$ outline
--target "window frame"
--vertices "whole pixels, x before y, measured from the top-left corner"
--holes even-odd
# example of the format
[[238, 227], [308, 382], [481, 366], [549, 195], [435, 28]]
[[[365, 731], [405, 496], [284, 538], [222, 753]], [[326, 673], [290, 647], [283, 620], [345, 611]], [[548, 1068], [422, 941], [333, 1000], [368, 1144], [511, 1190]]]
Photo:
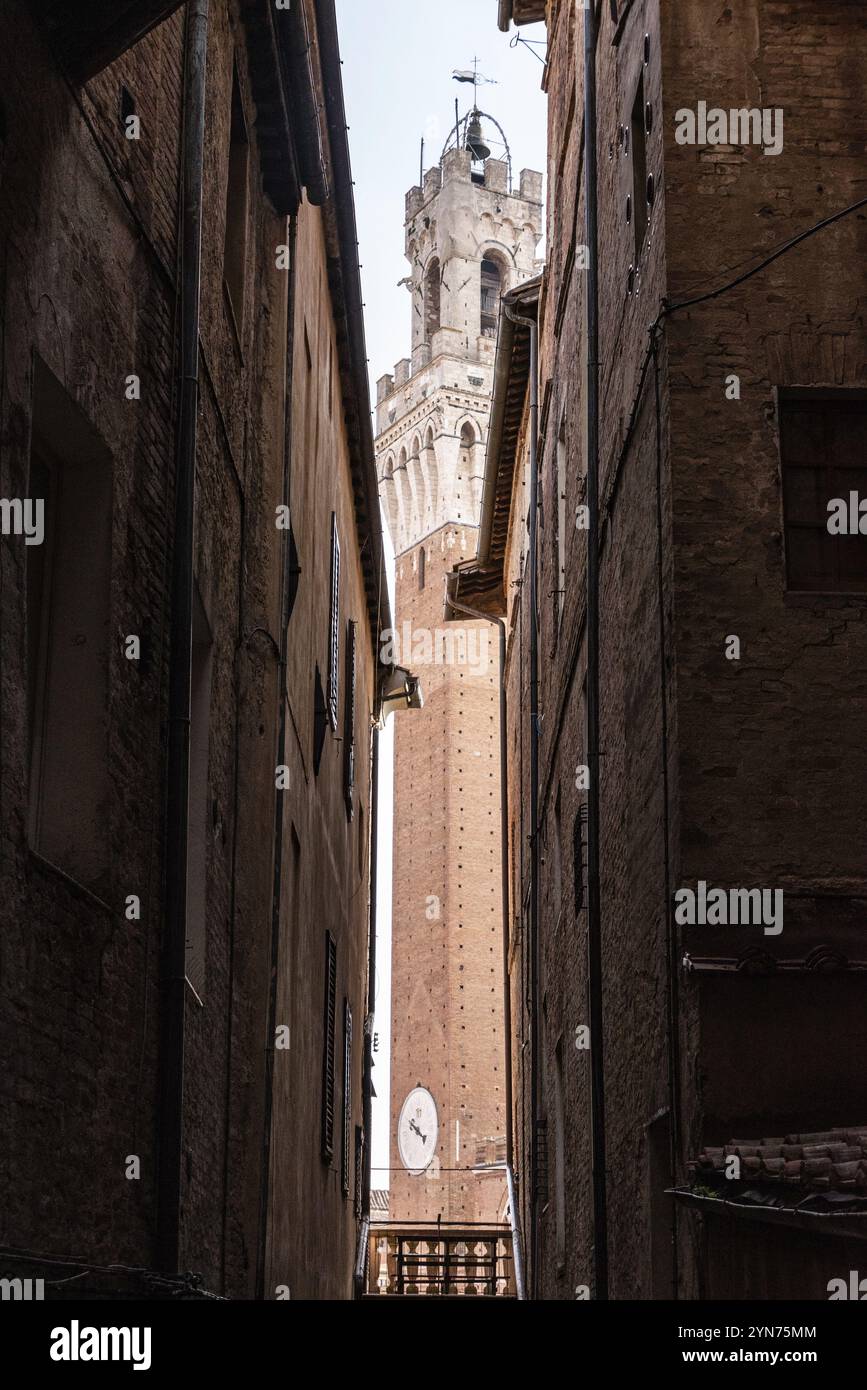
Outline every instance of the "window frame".
[[[816, 465], [786, 461], [786, 406], [837, 402], [860, 405], [867, 420], [867, 389], [839, 387], [780, 387], [776, 389], [776, 407], [784, 592], [789, 596], [802, 598], [823, 595], [836, 599], [849, 597], [863, 600], [867, 592], [867, 568], [862, 588], [847, 588], [840, 582], [839, 547], [829, 546], [828, 554], [834, 556], [833, 576], [839, 582], [808, 587], [792, 581], [790, 574], [793, 534], [797, 532], [817, 532], [829, 541], [847, 538], [833, 537], [827, 532], [827, 514], [815, 523], [790, 521], [787, 479], [796, 471], [818, 473]], [[821, 466], [821, 474], [828, 479], [828, 501], [836, 494], [831, 478], [834, 471], [841, 472], [845, 466], [837, 462], [825, 461]], [[862, 466], [856, 465], [847, 470], [855, 473], [862, 471], [867, 479], [867, 456]], [[823, 446], [827, 444], [827, 437], [823, 437]], [[830, 577], [825, 569], [823, 578]], [[823, 436], [826, 429], [823, 421]]]

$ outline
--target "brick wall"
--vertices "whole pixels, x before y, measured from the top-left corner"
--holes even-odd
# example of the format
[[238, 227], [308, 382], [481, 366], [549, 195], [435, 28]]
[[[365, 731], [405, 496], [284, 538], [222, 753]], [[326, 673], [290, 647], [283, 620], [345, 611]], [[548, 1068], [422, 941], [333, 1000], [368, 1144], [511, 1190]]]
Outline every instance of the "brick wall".
[[[246, 29], [230, 4], [211, 4], [207, 59], [195, 575], [212, 640], [206, 805], [206, 947], [201, 997], [187, 990], [181, 1261], [212, 1290], [243, 1299], [256, 1296], [260, 1248], [267, 1242], [263, 1295], [349, 1297], [355, 1248], [354, 1139], [361, 1120], [369, 874], [369, 725], [373, 699], [373, 641], [363, 581], [325, 244], [334, 242], [333, 210], [299, 208], [290, 326], [289, 276], [274, 259], [288, 228], [263, 193]], [[105, 869], [97, 889], [87, 889], [34, 852], [28, 830], [26, 558], [21, 537], [3, 536], [0, 705], [3, 865], [2, 909], [4, 1109], [2, 1244], [53, 1255], [146, 1267], [155, 1265], [159, 1018], [168, 656], [176, 405], [177, 234], [184, 24], [181, 10], [75, 94], [63, 80], [27, 7], [17, 4], [3, 22], [0, 64], [7, 135], [2, 173], [2, 454], [0, 496], [26, 497], [35, 361], [39, 357], [108, 448], [113, 469], [107, 721], [110, 795], [103, 814]], [[287, 737], [279, 927], [272, 941], [283, 532], [275, 527], [287, 451], [301, 574], [288, 633]], [[236, 322], [224, 287], [223, 260], [233, 60], [250, 143], [245, 312]], [[328, 668], [331, 512], [341, 538], [339, 728], [328, 735], [318, 777], [312, 769], [314, 666]], [[337, 940], [336, 1153], [329, 1165], [319, 1155], [326, 926]], [[351, 820], [344, 799], [345, 624], [353, 619], [358, 633], [355, 798]], [[343, 997], [354, 1020], [349, 1198], [341, 1193]], [[288, 1028], [289, 1049], [275, 1049], [270, 1149], [265, 1147], [269, 993], [277, 969], [277, 1025]], [[141, 119], [141, 140], [127, 142], [119, 122], [123, 86]], [[126, 661], [122, 643], [129, 632], [142, 635], [142, 660]], [[132, 892], [141, 897], [141, 920], [126, 920], [123, 904]], [[268, 1212], [261, 1221], [262, 1163], [271, 1171]], [[124, 399], [128, 373], [141, 377], [141, 400]], [[141, 1159], [140, 1179], [126, 1178], [127, 1155]], [[288, 339], [302, 345], [287, 365]]]
[[[659, 457], [653, 364], [637, 401], [650, 326], [663, 302], [711, 289], [858, 196], [857, 153], [864, 145], [857, 5], [754, 4], [735, 12], [697, 3], [674, 8], [636, 0], [617, 31], [602, 6], [598, 69], [601, 452], [601, 883], [610, 1291], [614, 1298], [667, 1296], [671, 1288], [670, 1214], [662, 1191], [706, 1135], [763, 1134], [854, 1122], [867, 1100], [850, 1048], [863, 1029], [862, 975], [748, 981], [742, 973], [696, 978], [668, 968], [669, 955], [741, 953], [749, 933], [723, 940], [713, 929], [669, 941], [669, 889], [697, 880], [785, 888], [787, 927], [775, 955], [801, 959], [822, 942], [857, 960], [853, 908], [864, 890], [862, 759], [857, 729], [865, 669], [861, 599], [785, 594], [776, 389], [790, 386], [865, 387], [864, 335], [859, 309], [864, 212], [845, 219], [731, 294], [668, 318], [659, 341]], [[549, 211], [546, 280], [541, 311], [540, 568], [540, 1112], [547, 1120], [547, 1196], [539, 1199], [539, 1290], [542, 1297], [574, 1297], [577, 1286], [593, 1286], [588, 1053], [573, 1047], [574, 1028], [586, 1020], [586, 912], [574, 911], [572, 833], [580, 799], [574, 776], [584, 750], [584, 537], [573, 527], [584, 468], [583, 278], [569, 252], [583, 241], [581, 9], [549, 4], [549, 174], [560, 190]], [[513, 921], [529, 886], [527, 591], [523, 528], [527, 494], [515, 498], [506, 591], [513, 594], [509, 664]], [[784, 106], [787, 142], [779, 158], [755, 149], [699, 149], [674, 142], [675, 112], [703, 100], [723, 106]], [[528, 922], [517, 920], [512, 982], [518, 1157], [527, 1243], [533, 1220], [527, 1184], [532, 1121], [529, 1105]], [[630, 155], [625, 140], [640, 77], [651, 117], [645, 152], [655, 186], [647, 237], [636, 260]], [[567, 593], [559, 627], [556, 604], [556, 443], [562, 420], [566, 451]], [[684, 1298], [708, 1286], [697, 1264], [696, 1217], [677, 1214], [678, 1289]], [[557, 1108], [561, 1109], [565, 1241], [557, 1229]], [[783, 1291], [771, 1245], [764, 1248], [763, 1287]], [[674, 1175], [666, 1159], [671, 1109], [679, 1112]], [[725, 661], [724, 641], [733, 632], [742, 638], [741, 662]], [[741, 376], [741, 400], [725, 400], [725, 376]], [[825, 1296], [810, 1286], [811, 1261], [804, 1261], [803, 1296]], [[556, 1096], [557, 1043], [561, 1043], [563, 1102]]]

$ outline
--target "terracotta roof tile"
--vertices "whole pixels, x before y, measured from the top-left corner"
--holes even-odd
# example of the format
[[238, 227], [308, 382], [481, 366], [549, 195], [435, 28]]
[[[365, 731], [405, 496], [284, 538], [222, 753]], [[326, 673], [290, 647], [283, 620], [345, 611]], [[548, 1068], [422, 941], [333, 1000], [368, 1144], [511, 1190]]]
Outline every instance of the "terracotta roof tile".
[[733, 1155], [739, 1158], [742, 1179], [761, 1183], [784, 1183], [816, 1191], [832, 1190], [867, 1190], [867, 1128], [861, 1126], [763, 1139], [733, 1140], [722, 1146], [708, 1146], [688, 1165], [693, 1180], [709, 1179], [726, 1181], [726, 1161]]

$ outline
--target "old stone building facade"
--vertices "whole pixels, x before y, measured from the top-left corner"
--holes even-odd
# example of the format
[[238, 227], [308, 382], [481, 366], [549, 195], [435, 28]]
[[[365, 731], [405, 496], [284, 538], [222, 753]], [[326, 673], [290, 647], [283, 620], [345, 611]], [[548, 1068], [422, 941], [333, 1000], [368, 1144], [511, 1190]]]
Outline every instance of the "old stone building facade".
[[[58, 1262], [77, 1263], [75, 1290], [151, 1295], [157, 1270], [179, 1287], [239, 1298], [349, 1297], [365, 1184], [364, 1110], [370, 836], [371, 717], [377, 707], [379, 627], [389, 624], [368, 400], [355, 227], [332, 0], [283, 7], [223, 0], [79, 8], [19, 2], [0, 18], [0, 272], [2, 288], [0, 724], [2, 857], [2, 1270], [55, 1275]], [[17, 525], [36, 498], [44, 503], [42, 537]]]
[[511, 970], [515, 1151], [531, 1286], [539, 1298], [828, 1298], [831, 1280], [857, 1267], [867, 1194], [864, 905], [867, 881], [864, 836], [867, 543], [856, 527], [837, 534], [827, 524], [832, 499], [866, 494], [867, 346], [861, 309], [865, 275], [863, 6], [838, 0], [721, 5], [643, 0], [525, 6], [503, 0], [499, 22], [547, 18], [550, 178], [560, 192], [548, 209], [545, 277], [510, 294], [502, 314], [477, 557], [460, 568], [453, 597], [507, 619]]
[[443, 579], [457, 561], [475, 553], [500, 295], [533, 273], [541, 223], [541, 174], [523, 169], [513, 190], [509, 157], [495, 158], [474, 134], [472, 112], [442, 158], [406, 196], [406, 234], [413, 352], [377, 383], [377, 459], [381, 498], [396, 552], [395, 657], [423, 678], [425, 706], [395, 733], [391, 1092], [389, 1217], [401, 1221], [496, 1221], [503, 1217], [506, 1110], [502, 989], [498, 646], [489, 623], [464, 616], [459, 624], [443, 623]]

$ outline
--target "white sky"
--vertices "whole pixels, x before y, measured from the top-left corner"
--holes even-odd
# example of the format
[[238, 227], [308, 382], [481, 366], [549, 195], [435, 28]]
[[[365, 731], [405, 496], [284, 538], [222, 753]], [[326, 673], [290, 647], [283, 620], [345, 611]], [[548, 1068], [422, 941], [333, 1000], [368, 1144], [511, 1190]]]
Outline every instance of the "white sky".
[[[480, 74], [496, 80], [496, 85], [479, 85], [478, 105], [498, 120], [510, 144], [515, 185], [522, 167], [545, 171], [546, 100], [540, 88], [543, 48], [509, 47], [515, 31], [503, 35], [496, 26], [498, 0], [337, 0], [343, 78], [358, 227], [371, 399], [375, 403], [375, 380], [410, 353], [410, 295], [398, 283], [410, 270], [404, 254], [405, 193], [419, 180], [419, 139], [425, 138], [425, 169], [436, 164], [454, 121], [454, 102], [457, 95], [462, 116], [472, 102], [472, 86], [452, 80], [451, 70], [471, 68], [476, 57]], [[389, 1078], [392, 753], [393, 720], [381, 738], [380, 854], [379, 858], [376, 1031], [380, 1037], [374, 1070], [373, 1187], [387, 1187]], [[532, 25], [519, 31], [528, 40], [545, 41], [545, 25]]]

